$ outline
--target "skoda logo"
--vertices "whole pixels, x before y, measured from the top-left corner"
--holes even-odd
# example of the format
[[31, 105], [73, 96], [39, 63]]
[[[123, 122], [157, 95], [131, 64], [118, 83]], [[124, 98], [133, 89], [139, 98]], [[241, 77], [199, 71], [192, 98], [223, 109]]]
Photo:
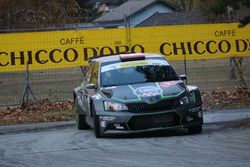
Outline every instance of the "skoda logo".
[[148, 97], [144, 97], [143, 99], [146, 103], [150, 104], [154, 104], [158, 102], [158, 100], [159, 102], [161, 98], [160, 95], [156, 95], [158, 96]]

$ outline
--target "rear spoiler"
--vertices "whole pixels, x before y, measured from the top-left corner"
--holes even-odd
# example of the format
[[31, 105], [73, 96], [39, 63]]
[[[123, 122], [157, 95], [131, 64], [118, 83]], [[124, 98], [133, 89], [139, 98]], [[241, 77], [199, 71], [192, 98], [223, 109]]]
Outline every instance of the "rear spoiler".
[[95, 56], [88, 58], [88, 62], [90, 62], [94, 60], [95, 59], [109, 56], [120, 55], [120, 59], [126, 61], [139, 59], [143, 59], [141, 60], [145, 59], [144, 54], [142, 53], [126, 52], [128, 53], [113, 54], [115, 55], [111, 54], [109, 54], [97, 56]]

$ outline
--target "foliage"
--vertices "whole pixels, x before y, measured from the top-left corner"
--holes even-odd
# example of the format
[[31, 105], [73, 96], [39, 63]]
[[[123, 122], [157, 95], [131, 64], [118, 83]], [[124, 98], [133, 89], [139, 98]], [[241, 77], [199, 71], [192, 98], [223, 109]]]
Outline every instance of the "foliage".
[[90, 0], [76, 0], [80, 8], [80, 13], [81, 21], [84, 22], [90, 22], [96, 18], [101, 14], [98, 10], [98, 9], [94, 7]]
[[228, 8], [229, 7], [234, 8], [232, 9], [239, 10], [242, 4], [243, 7], [244, 6], [250, 7], [250, 1], [248, 0], [236, 0], [238, 1], [232, 0], [219, 0], [215, 2], [210, 5], [210, 10], [217, 15], [223, 14], [227, 12]]
[[[208, 20], [209, 22], [232, 21], [235, 14], [231, 9], [235, 10], [233, 11], [238, 11], [242, 9], [243, 8], [250, 8], [250, 0], [201, 0], [168, 0], [171, 2], [178, 5], [182, 10], [186, 11], [201, 10]], [[250, 16], [248, 11], [248, 16], [244, 16], [240, 19], [242, 20], [236, 20], [241, 22], [240, 26], [244, 26], [250, 22]]]
[[72, 23], [79, 22], [80, 18], [78, 13], [79, 11], [79, 7], [75, 0], [41, 0], [37, 1], [31, 0], [0, 0], [1, 9], [0, 12], [0, 29], [16, 29], [39, 28], [44, 28], [58, 26], [63, 25], [68, 23]]
[[186, 11], [190, 11], [195, 10], [199, 8], [200, 8], [202, 1], [200, 0], [169, 0], [169, 2], [173, 3], [179, 6], [182, 10]]
[[[224, 15], [222, 14], [226, 14], [230, 15], [227, 17], [232, 17], [229, 19], [233, 19], [234, 15], [235, 14], [231, 11], [234, 10], [236, 11], [244, 7], [250, 8], [250, 1], [248, 0], [216, 0], [218, 1], [212, 0], [201, 0], [207, 2], [209, 7], [208, 10], [217, 16]], [[243, 26], [249, 23], [250, 23], [250, 15], [246, 16], [240, 20], [241, 26]]]

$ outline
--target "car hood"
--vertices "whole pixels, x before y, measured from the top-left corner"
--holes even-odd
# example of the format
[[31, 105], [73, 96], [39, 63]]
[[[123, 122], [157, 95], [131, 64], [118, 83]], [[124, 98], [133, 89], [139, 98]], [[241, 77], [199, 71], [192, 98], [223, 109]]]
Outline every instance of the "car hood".
[[156, 103], [162, 99], [168, 99], [175, 98], [186, 92], [185, 84], [181, 81], [165, 81], [163, 82], [158, 82], [144, 83], [128, 85], [116, 86], [106, 88], [102, 90], [103, 94], [108, 98], [122, 102], [126, 103], [133, 102], [141, 102], [152, 103]]

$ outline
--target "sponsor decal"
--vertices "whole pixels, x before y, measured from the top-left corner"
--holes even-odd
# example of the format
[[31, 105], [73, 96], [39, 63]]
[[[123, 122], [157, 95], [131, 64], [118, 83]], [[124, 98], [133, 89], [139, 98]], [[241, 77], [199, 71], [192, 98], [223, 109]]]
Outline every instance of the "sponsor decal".
[[124, 62], [112, 64], [104, 66], [101, 68], [101, 72], [105, 72], [117, 69], [125, 68], [130, 67], [142, 66], [151, 65], [169, 65], [167, 61], [159, 60], [149, 60], [151, 61], [143, 60], [139, 60], [141, 61], [129, 62]]
[[112, 121], [116, 120], [116, 117], [110, 116], [100, 116], [100, 120], [105, 121]]
[[154, 86], [143, 86], [145, 87], [140, 87], [136, 89], [135, 88], [135, 93], [137, 96], [144, 97], [149, 97], [154, 96], [161, 95], [161, 93], [160, 89]]
[[[23, 71], [28, 63], [30, 70], [37, 70], [53, 68], [62, 68], [82, 66], [88, 66], [88, 58], [95, 57], [102, 55], [107, 55], [134, 53], [156, 53], [164, 55], [169, 60], [184, 60], [184, 54], [187, 60], [214, 59], [218, 59], [236, 56], [250, 56], [250, 25], [243, 28], [239, 28], [237, 23], [231, 23], [229, 24], [212, 24], [192, 25], [170, 26], [164, 26], [137, 28], [131, 28], [128, 30], [132, 33], [127, 34], [127, 28], [89, 30], [52, 31], [46, 32], [39, 32], [0, 34], [0, 72]], [[128, 36], [131, 34], [136, 34], [136, 36]], [[133, 40], [128, 41], [129, 38]]]
[[159, 83], [160, 87], [166, 87], [164, 88], [169, 87], [173, 85], [175, 85], [180, 82], [176, 81], [166, 81], [168, 82], [163, 82]]
[[134, 93], [141, 98], [141, 100], [149, 104], [154, 104], [160, 101], [161, 99], [161, 91], [158, 87], [152, 86], [143, 86], [145, 87], [140, 87], [136, 89], [135, 89]]
[[101, 127], [106, 128], [107, 124], [107, 122], [105, 121], [101, 121], [100, 124]]

